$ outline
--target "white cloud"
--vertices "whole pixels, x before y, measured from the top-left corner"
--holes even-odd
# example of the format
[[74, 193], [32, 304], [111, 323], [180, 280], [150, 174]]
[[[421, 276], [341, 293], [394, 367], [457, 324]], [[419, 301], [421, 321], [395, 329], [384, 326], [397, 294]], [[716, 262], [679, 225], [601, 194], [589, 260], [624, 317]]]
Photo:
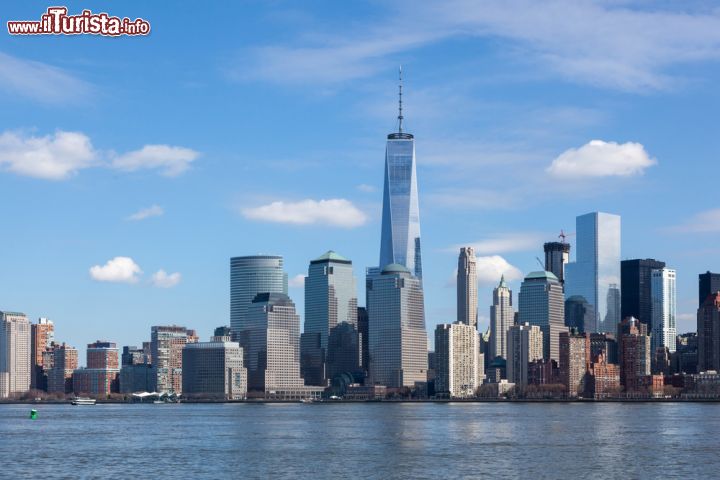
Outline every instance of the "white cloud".
[[547, 171], [554, 176], [568, 178], [618, 176], [624, 177], [643, 174], [645, 169], [656, 164], [656, 160], [649, 157], [642, 144], [631, 142], [621, 144], [599, 140], [593, 140], [577, 149], [568, 149], [556, 158], [548, 168]]
[[305, 283], [305, 275], [303, 274], [298, 274], [288, 280], [288, 286], [291, 288], [303, 288]]
[[71, 102], [76, 102], [91, 93], [92, 87], [87, 83], [73, 76], [61, 69], [39, 62], [20, 59], [0, 52], [0, 88], [10, 93], [15, 93], [47, 104], [61, 104]]
[[689, 220], [679, 225], [671, 227], [668, 230], [672, 232], [685, 233], [711, 233], [720, 232], [720, 208], [717, 208], [697, 213], [689, 218]]
[[170, 288], [175, 286], [180, 283], [181, 279], [181, 274], [177, 272], [169, 274], [161, 269], [152, 275], [151, 281], [154, 286], [162, 288]]
[[151, 207], [141, 209], [126, 218], [127, 220], [132, 221], [138, 221], [153, 217], [160, 216], [164, 215], [164, 210], [161, 206], [155, 205], [149, 206]]
[[107, 261], [104, 266], [96, 265], [89, 269], [90, 275], [95, 281], [125, 283], [136, 283], [139, 279], [139, 275], [141, 275], [142, 271], [132, 258], [119, 256]]
[[365, 184], [360, 184], [356, 186], [356, 189], [362, 192], [367, 193], [371, 193], [376, 192], [377, 188], [371, 185]]
[[367, 220], [367, 216], [347, 199], [338, 199], [318, 200], [307, 199], [296, 202], [277, 201], [257, 207], [242, 209], [242, 214], [249, 219], [270, 222], [300, 225], [307, 225], [316, 224], [347, 228], [353, 228], [363, 225]]
[[543, 237], [539, 234], [530, 232], [524, 233], [510, 233], [463, 244], [458, 244], [445, 249], [445, 251], [457, 253], [461, 247], [465, 247], [470, 246], [474, 248], [476, 255], [482, 255], [495, 254], [519, 251], [539, 250], [543, 243]]
[[40, 137], [29, 136], [16, 132], [7, 131], [0, 134], [0, 168], [21, 175], [51, 180], [60, 180], [65, 179], [75, 174], [80, 170], [95, 165], [97, 161], [97, 154], [87, 136], [79, 132], [58, 131], [53, 134]]
[[488, 284], [492, 285], [498, 283], [503, 275], [507, 281], [522, 279], [523, 275], [519, 269], [508, 262], [501, 256], [495, 254], [490, 256], [477, 256], [477, 276], [479, 284]]
[[191, 162], [198, 158], [199, 152], [193, 150], [188, 148], [165, 145], [147, 145], [139, 150], [126, 153], [115, 158], [112, 162], [112, 167], [126, 171], [134, 171], [142, 169], [159, 169], [164, 176], [176, 176], [186, 171], [189, 167]]

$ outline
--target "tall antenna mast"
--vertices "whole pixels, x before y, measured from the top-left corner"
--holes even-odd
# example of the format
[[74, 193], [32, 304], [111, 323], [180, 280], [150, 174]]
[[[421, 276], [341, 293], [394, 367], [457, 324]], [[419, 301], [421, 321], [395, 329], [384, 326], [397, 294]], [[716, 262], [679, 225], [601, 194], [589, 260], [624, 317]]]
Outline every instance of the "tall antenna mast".
[[398, 117], [399, 123], [399, 133], [402, 133], [402, 123], [404, 116], [403, 118], [402, 109], [402, 67], [400, 64], [399, 71], [399, 113]]

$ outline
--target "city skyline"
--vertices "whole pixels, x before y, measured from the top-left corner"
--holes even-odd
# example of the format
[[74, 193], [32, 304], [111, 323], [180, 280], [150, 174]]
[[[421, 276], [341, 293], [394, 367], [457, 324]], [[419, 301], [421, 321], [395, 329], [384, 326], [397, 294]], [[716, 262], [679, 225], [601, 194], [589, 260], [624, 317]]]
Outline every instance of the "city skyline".
[[[710, 179], [700, 174], [713, 164], [713, 135], [677, 126], [712, 121], [716, 64], [705, 58], [688, 77], [677, 71], [679, 59], [638, 67], [647, 78], [667, 81], [649, 89], [638, 78], [623, 87], [602, 76], [598, 84], [560, 69], [518, 63], [503, 53], [513, 35], [503, 34], [498, 48], [482, 35], [449, 35], [421, 46], [402, 45], [375, 64], [362, 57], [349, 59], [367, 67], [340, 81], [262, 74], [273, 58], [257, 59], [233, 74], [200, 59], [214, 45], [208, 36], [193, 50], [182, 31], [154, 6], [122, 5], [115, 13], [154, 20], [151, 41], [188, 46], [190, 67], [170, 56], [164, 73], [152, 69], [154, 56], [142, 52], [148, 39], [114, 42], [91, 38], [1, 38], [0, 65], [15, 72], [14, 82], [0, 81], [4, 117], [0, 145], [0, 185], [12, 201], [1, 203], [0, 214], [15, 221], [16, 235], [3, 237], [0, 258], [11, 275], [0, 278], [0, 309], [54, 320], [57, 338], [77, 347], [82, 360], [84, 346], [101, 337], [128, 346], [147, 339], [150, 325], [175, 323], [197, 329], [203, 338], [228, 319], [227, 259], [263, 251], [284, 256], [290, 281], [289, 294], [304, 318], [302, 280], [309, 260], [332, 248], [352, 259], [360, 290], [365, 267], [377, 264], [377, 236], [381, 222], [383, 142], [396, 123], [396, 64], [404, 64], [405, 125], [416, 135], [418, 179], [423, 220], [423, 275], [427, 332], [431, 339], [434, 325], [454, 320], [456, 295], [452, 281], [458, 245], [477, 247], [479, 330], [486, 329], [492, 289], [503, 272], [516, 297], [522, 277], [537, 268], [535, 258], [563, 227], [570, 234], [575, 216], [591, 211], [610, 211], [623, 217], [622, 258], [660, 258], [677, 270], [677, 333], [694, 330], [698, 273], [719, 270], [713, 239], [719, 229]], [[248, 29], [240, 40], [258, 49], [274, 47], [291, 56], [290, 42], [279, 30], [301, 37], [308, 27], [300, 18], [268, 19], [275, 10], [244, 11]], [[441, 60], [441, 66], [464, 75], [447, 78], [429, 68], [440, 59], [430, 45], [472, 45], [484, 50], [485, 67], [471, 66], [468, 54]], [[59, 170], [48, 171], [15, 160], [34, 145], [56, 160], [64, 144], [78, 149], [78, 156], [62, 157]], [[623, 153], [638, 164], [629, 172], [592, 159]], [[64, 90], [54, 96], [18, 78], [46, 76]], [[615, 18], [618, 8], [578, 6], [580, 17]], [[10, 18], [34, 18], [39, 13], [34, 5], [7, 6]], [[655, 198], [648, 209], [634, 206], [651, 193], [676, 188], [678, 195]], [[233, 17], [215, 6], [197, 13], [201, 35], [203, 18]], [[580, 158], [589, 159], [585, 176], [561, 170]], [[669, 24], [709, 17], [698, 10], [689, 18], [668, 10]], [[639, 7], [628, 13], [637, 26], [649, 21], [650, 13]], [[178, 120], [197, 109], [208, 125]], [[241, 115], [223, 113], [228, 103], [241, 106]], [[678, 247], [689, 237], [695, 245], [689, 252]], [[695, 184], [690, 196], [677, 182]], [[535, 184], [551, 178], [551, 191]], [[314, 49], [332, 55], [332, 48], [314, 45]], [[118, 65], [103, 64], [98, 58], [113, 58]], [[99, 103], [116, 112], [111, 119]], [[268, 35], [251, 38], [270, 26]], [[285, 141], [273, 141], [279, 129]], [[282, 107], [283, 115], [267, 114]], [[70, 2], [71, 12], [83, 6]], [[587, 193], [588, 181], [598, 185]], [[327, 26], [329, 17], [316, 19]]]

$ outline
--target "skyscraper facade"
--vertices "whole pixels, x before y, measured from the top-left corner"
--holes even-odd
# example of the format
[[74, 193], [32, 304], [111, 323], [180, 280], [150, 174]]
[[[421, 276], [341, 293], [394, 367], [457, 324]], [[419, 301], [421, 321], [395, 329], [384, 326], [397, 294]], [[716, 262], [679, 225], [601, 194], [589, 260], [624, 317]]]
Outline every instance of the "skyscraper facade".
[[596, 330], [595, 325], [596, 320], [594, 307], [588, 303], [584, 297], [576, 295], [568, 298], [565, 302], [565, 324], [568, 328], [573, 329], [580, 333], [593, 332]]
[[87, 394], [99, 396], [105, 396], [111, 393], [119, 391], [118, 377], [120, 372], [119, 357], [119, 351], [115, 343], [103, 341], [98, 341], [87, 345], [86, 354], [86, 368], [78, 369], [73, 372], [73, 391], [77, 394]]
[[651, 340], [653, 353], [660, 347], [666, 347], [671, 353], [675, 351], [676, 347], [676, 273], [674, 269], [664, 268], [652, 270], [651, 275], [652, 318], [651, 325], [652, 331]]
[[461, 322], [457, 322], [453, 324], [440, 324], [435, 327], [435, 388], [436, 394], [442, 394], [452, 398], [464, 398], [473, 397], [480, 383], [479, 357], [480, 353], [478, 344], [479, 334], [475, 327]]
[[357, 328], [349, 322], [341, 322], [331, 329], [328, 339], [327, 360], [327, 376], [328, 380], [332, 380], [343, 374], [347, 374], [353, 377], [362, 380], [364, 377], [362, 359], [362, 341], [361, 336]]
[[397, 264], [389, 264], [383, 270], [381, 276], [372, 280], [369, 292], [369, 337], [370, 375], [372, 383], [393, 387], [412, 387], [417, 382], [425, 382], [427, 377], [427, 335], [425, 329], [422, 285], [420, 280], [412, 275], [407, 267]]
[[506, 368], [507, 380], [512, 383], [522, 386], [526, 386], [529, 382], [528, 368], [530, 363], [543, 358], [543, 336], [539, 326], [527, 323], [522, 324], [512, 325], [508, 330], [508, 347]]
[[340, 323], [346, 323], [357, 329], [357, 287], [351, 261], [332, 251], [328, 251], [318, 258], [310, 262], [308, 275], [305, 279], [305, 325], [301, 343], [302, 372], [307, 385], [326, 385], [328, 378], [326, 364], [329, 332]]
[[387, 135], [385, 163], [382, 220], [381, 242], [379, 266], [381, 269], [390, 264], [399, 264], [405, 266], [417, 279], [422, 279], [422, 270], [419, 207], [414, 139], [413, 135], [402, 131], [402, 85], [400, 85], [400, 98], [399, 125], [398, 132]]
[[705, 273], [699, 274], [698, 305], [702, 305], [707, 297], [720, 291], [720, 273], [713, 273], [709, 271]]
[[585, 379], [591, 362], [589, 334], [580, 334], [565, 331], [560, 334], [559, 339], [559, 369], [560, 379], [566, 388], [566, 392], [569, 397], [576, 397], [583, 394], [586, 389]]
[[708, 295], [697, 311], [698, 356], [698, 372], [710, 370], [720, 371], [720, 291], [714, 294]]
[[661, 269], [666, 266], [664, 262], [653, 259], [632, 259], [621, 261], [621, 314], [622, 318], [633, 317], [644, 323], [650, 328], [652, 319], [651, 316], [652, 307], [651, 288], [651, 273], [653, 269]]
[[47, 372], [50, 366], [46, 367], [43, 361], [43, 352], [49, 349], [54, 339], [54, 325], [52, 321], [46, 318], [40, 318], [37, 323], [31, 325], [31, 354], [32, 370], [31, 387], [36, 389], [43, 390], [47, 390]]
[[222, 400], [236, 400], [245, 399], [247, 392], [247, 373], [243, 363], [243, 351], [237, 342], [232, 342], [228, 336], [213, 336], [209, 342], [190, 343], [184, 346], [182, 354], [183, 372], [183, 397], [198, 397]]
[[627, 317], [618, 325], [618, 343], [620, 367], [620, 382], [627, 392], [631, 392], [639, 390], [643, 377], [651, 374], [651, 347], [646, 324], [633, 317]]
[[519, 296], [519, 323], [526, 323], [539, 326], [543, 334], [543, 359], [548, 360], [554, 360], [559, 361], [559, 334], [567, 329], [564, 324], [564, 298], [562, 286], [555, 275], [547, 271], [536, 271], [527, 275], [521, 285]]
[[48, 376], [48, 392], [61, 394], [70, 393], [73, 388], [72, 377], [74, 372], [78, 367], [78, 351], [74, 347], [64, 344], [58, 345], [53, 349], [53, 367]]
[[599, 212], [594, 212], [576, 217], [576, 261], [567, 264], [565, 270], [565, 291], [568, 297], [575, 295], [583, 296], [595, 309], [596, 321], [596, 332], [614, 332], [620, 320], [621, 298], [620, 251], [621, 239], [621, 216]]
[[151, 349], [154, 390], [158, 392], [164, 392], [182, 394], [182, 351], [189, 338], [188, 334], [194, 332], [183, 327], [174, 325], [170, 326], [151, 326]]
[[566, 243], [564, 242], [548, 242], [544, 244], [545, 262], [545, 270], [553, 273], [559, 280], [561, 284], [564, 284], [565, 266], [569, 261], [570, 251], [570, 244]]
[[471, 326], [476, 327], [477, 323], [478, 305], [477, 294], [477, 272], [475, 252], [473, 247], [461, 247], [458, 260], [457, 281], [457, 321]]
[[247, 256], [233, 257], [230, 261], [230, 276], [231, 330], [233, 334], [233, 339], [237, 339], [238, 332], [242, 330], [247, 311], [258, 293], [281, 293], [287, 295], [288, 289], [288, 282], [287, 275], [283, 269], [283, 256], [262, 255]]
[[29, 390], [31, 385], [31, 329], [30, 324], [25, 314], [14, 312], [0, 312], [0, 398], [21, 394]]
[[507, 285], [503, 275], [499, 284], [493, 291], [493, 303], [490, 309], [490, 333], [489, 356], [488, 363], [498, 357], [507, 359], [507, 330], [514, 322], [514, 317], [515, 313], [512, 306], [512, 292]]

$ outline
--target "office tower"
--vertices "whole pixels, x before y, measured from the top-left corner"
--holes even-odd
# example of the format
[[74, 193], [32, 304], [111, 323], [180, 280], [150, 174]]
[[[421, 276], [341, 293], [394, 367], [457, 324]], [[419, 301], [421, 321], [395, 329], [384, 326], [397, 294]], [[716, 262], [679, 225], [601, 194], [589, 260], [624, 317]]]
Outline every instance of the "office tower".
[[507, 381], [523, 387], [529, 383], [529, 373], [528, 368], [530, 363], [543, 358], [543, 336], [539, 326], [526, 323], [510, 326], [507, 333], [507, 361], [506, 365]]
[[230, 263], [230, 277], [231, 290], [230, 294], [231, 312], [231, 328], [233, 339], [237, 341], [238, 332], [242, 330], [247, 311], [258, 293], [281, 293], [287, 295], [288, 291], [288, 282], [287, 275], [283, 270], [283, 256], [260, 255], [250, 256], [232, 257]]
[[422, 280], [422, 271], [418, 193], [416, 167], [414, 139], [413, 135], [402, 131], [402, 84], [400, 84], [399, 123], [398, 132], [387, 135], [384, 180], [381, 244], [379, 267], [383, 268], [390, 264], [399, 264], [405, 267], [418, 279]]
[[256, 296], [247, 312], [247, 320], [240, 331], [240, 344], [244, 352], [244, 364], [248, 374], [248, 390], [262, 393], [265, 398], [302, 398], [307, 392], [314, 391], [311, 387], [305, 387], [300, 372], [300, 320], [295, 309], [295, 305], [289, 297], [282, 293], [261, 293]]
[[571, 329], [575, 329], [578, 333], [593, 332], [596, 330], [595, 325], [596, 318], [594, 308], [583, 296], [575, 295], [568, 298], [565, 302], [565, 326]]
[[720, 291], [709, 295], [701, 305], [697, 312], [698, 356], [698, 372], [702, 372], [710, 370], [720, 371]]
[[478, 343], [479, 335], [474, 325], [469, 325], [462, 322], [457, 322], [453, 324], [440, 324], [436, 326], [435, 333], [435, 393], [454, 398], [466, 398], [473, 397], [480, 383], [479, 358], [480, 353]]
[[346, 322], [341, 322], [331, 329], [328, 339], [327, 360], [327, 377], [329, 381], [335, 379], [341, 375], [346, 374], [359, 381], [364, 380], [364, 374], [362, 360], [362, 343], [361, 336], [356, 327], [350, 323]]
[[620, 382], [627, 392], [637, 391], [641, 385], [642, 378], [651, 374], [651, 351], [650, 338], [647, 333], [647, 324], [640, 322], [637, 318], [631, 317], [627, 317], [618, 325], [618, 343], [620, 370]]
[[147, 392], [153, 389], [154, 380], [152, 380], [152, 367], [149, 362], [147, 355], [143, 349], [132, 346], [124, 346], [122, 352], [121, 359], [122, 365], [119, 374], [119, 393], [128, 393]]
[[651, 292], [651, 273], [653, 269], [661, 269], [666, 267], [665, 262], [660, 261], [653, 259], [633, 259], [621, 261], [621, 314], [622, 318], [633, 317], [644, 323], [650, 328], [652, 303]]
[[423, 293], [420, 280], [412, 275], [406, 267], [398, 264], [390, 264], [383, 269], [380, 277], [373, 279], [368, 293], [370, 302], [368, 311], [369, 323], [369, 340], [370, 374], [372, 383], [393, 387], [412, 387], [417, 382], [424, 382], [426, 378], [427, 362], [427, 336], [425, 332]]
[[457, 321], [471, 326], [476, 327], [477, 323], [478, 305], [477, 296], [477, 274], [476, 259], [473, 247], [461, 247], [458, 260], [457, 283]]
[[596, 332], [614, 332], [620, 320], [621, 297], [620, 292], [621, 285], [620, 264], [621, 222], [619, 215], [595, 212], [576, 217], [576, 261], [567, 264], [565, 270], [565, 291], [568, 298], [575, 295], [583, 296], [594, 308], [596, 316]]
[[678, 335], [676, 342], [676, 351], [673, 355], [673, 364], [672, 369], [673, 373], [692, 374], [698, 374], [698, 334], [694, 331]]
[[30, 324], [25, 314], [13, 312], [0, 312], [0, 399], [24, 393], [30, 389], [32, 372], [31, 365], [31, 329]]
[[605, 398], [617, 393], [620, 389], [620, 373], [619, 366], [609, 362], [604, 352], [600, 352], [589, 366], [587, 378], [588, 380], [586, 387], [588, 394], [594, 398]]
[[366, 307], [358, 307], [357, 313], [358, 319], [358, 329], [361, 345], [361, 364], [366, 377], [369, 372], [369, 329], [368, 331], [369, 324], [368, 313]]
[[77, 394], [87, 394], [97, 396], [105, 396], [119, 391], [118, 378], [120, 370], [119, 357], [119, 351], [115, 343], [98, 340], [92, 344], [88, 344], [86, 352], [86, 368], [76, 369], [73, 374], [73, 391]]
[[570, 250], [570, 244], [563, 242], [548, 242], [544, 244], [545, 262], [545, 270], [553, 273], [559, 280], [562, 285], [564, 283], [565, 265], [569, 262]]
[[589, 335], [565, 331], [560, 334], [559, 339], [559, 349], [560, 357], [559, 366], [560, 382], [566, 386], [566, 392], [569, 397], [576, 397], [583, 394], [586, 389], [585, 379], [591, 358], [590, 355], [590, 346]]
[[698, 305], [702, 306], [707, 297], [720, 291], [720, 273], [712, 273], [709, 271], [703, 274], [699, 274], [699, 290], [698, 288], [699, 295], [698, 299], [699, 299]]
[[231, 330], [229, 326], [221, 326], [216, 328], [215, 327], [213, 336], [218, 337], [222, 337], [231, 336]]
[[52, 321], [46, 318], [39, 318], [37, 323], [31, 325], [31, 359], [32, 365], [31, 388], [41, 390], [47, 390], [47, 371], [49, 367], [46, 368], [43, 362], [43, 352], [49, 349], [54, 340], [54, 325]]
[[151, 326], [151, 349], [154, 392], [182, 394], [182, 350], [188, 342], [188, 331], [185, 327], [172, 325], [173, 326]]
[[332, 251], [329, 251], [309, 263], [308, 275], [305, 279], [305, 322], [304, 331], [301, 337], [301, 371], [306, 384], [326, 386], [328, 378], [326, 365], [328, 348], [328, 337], [331, 330], [340, 323], [348, 323], [355, 329], [357, 325], [357, 288], [351, 261]]
[[507, 358], [507, 330], [514, 322], [514, 313], [512, 305], [512, 291], [508, 288], [503, 275], [499, 284], [493, 291], [493, 304], [490, 308], [490, 328], [489, 361], [492, 362], [496, 357]]
[[183, 373], [182, 385], [183, 396], [187, 398], [208, 398], [222, 400], [235, 400], [244, 399], [247, 394], [247, 372], [243, 362], [243, 351], [239, 344], [231, 341], [229, 336], [213, 336], [209, 342], [187, 343], [183, 349], [182, 354]]
[[55, 346], [53, 356], [53, 366], [48, 376], [48, 392], [62, 394], [71, 393], [73, 388], [73, 380], [72, 382], [73, 373], [78, 367], [78, 350], [64, 343], [60, 345]]
[[652, 270], [651, 275], [651, 295], [652, 301], [651, 320], [651, 326], [652, 332], [651, 339], [652, 349], [654, 353], [659, 347], [666, 347], [670, 353], [675, 352], [676, 333], [676, 273], [674, 269], [664, 268]]
[[591, 333], [587, 334], [588, 337], [589, 335], [591, 359], [595, 358], [602, 352], [604, 352], [606, 362], [613, 364], [618, 364], [618, 345], [615, 337], [615, 333]]
[[543, 334], [543, 359], [559, 360], [558, 340], [560, 332], [568, 330], [564, 324], [564, 300], [563, 289], [555, 275], [546, 271], [536, 271], [527, 275], [521, 285], [519, 296], [519, 323], [526, 323], [539, 326]]

